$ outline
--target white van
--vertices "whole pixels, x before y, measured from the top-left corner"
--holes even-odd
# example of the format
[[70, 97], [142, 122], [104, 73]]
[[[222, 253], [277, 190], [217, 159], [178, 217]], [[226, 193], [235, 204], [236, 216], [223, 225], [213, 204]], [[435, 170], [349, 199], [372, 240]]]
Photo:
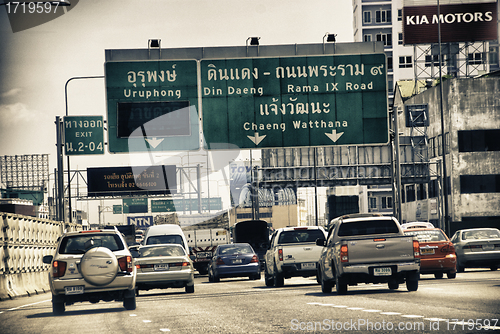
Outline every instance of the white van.
[[144, 245], [163, 244], [178, 244], [184, 247], [188, 255], [189, 253], [189, 249], [187, 241], [185, 236], [180, 226], [172, 224], [163, 224], [161, 225], [157, 225], [151, 226], [147, 229], [145, 237], [142, 244]]

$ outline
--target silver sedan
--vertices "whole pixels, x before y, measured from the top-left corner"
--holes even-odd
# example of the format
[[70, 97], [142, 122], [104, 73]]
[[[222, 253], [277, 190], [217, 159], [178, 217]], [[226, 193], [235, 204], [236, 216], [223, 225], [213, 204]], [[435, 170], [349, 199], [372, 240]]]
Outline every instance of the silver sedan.
[[454, 245], [457, 257], [457, 272], [463, 272], [465, 268], [489, 268], [492, 270], [496, 270], [500, 264], [500, 230], [493, 228], [476, 228], [474, 229], [466, 229], [457, 231], [453, 236], [451, 240]]

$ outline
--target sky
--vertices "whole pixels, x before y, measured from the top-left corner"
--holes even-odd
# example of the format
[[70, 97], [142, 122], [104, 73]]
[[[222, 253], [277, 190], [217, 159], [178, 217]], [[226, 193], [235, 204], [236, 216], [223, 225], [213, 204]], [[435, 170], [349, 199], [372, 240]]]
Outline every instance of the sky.
[[[55, 116], [65, 116], [65, 84], [71, 77], [104, 75], [104, 49], [137, 49], [147, 48], [148, 39], [161, 39], [162, 48], [229, 46], [244, 46], [248, 37], [259, 36], [261, 45], [322, 43], [325, 33], [336, 33], [338, 43], [353, 41], [352, 15], [352, 1], [347, 0], [107, 0], [71, 0], [73, 6], [63, 15], [49, 22], [21, 31], [13, 32], [7, 14], [7, 6], [0, 6], [0, 155], [49, 154], [49, 171], [53, 171], [56, 166], [56, 153]], [[103, 79], [72, 80], [68, 85], [68, 115], [106, 115], [105, 84]], [[88, 167], [110, 167], [130, 164], [128, 154], [113, 154], [107, 153], [99, 156], [71, 156], [71, 168], [84, 169]]]

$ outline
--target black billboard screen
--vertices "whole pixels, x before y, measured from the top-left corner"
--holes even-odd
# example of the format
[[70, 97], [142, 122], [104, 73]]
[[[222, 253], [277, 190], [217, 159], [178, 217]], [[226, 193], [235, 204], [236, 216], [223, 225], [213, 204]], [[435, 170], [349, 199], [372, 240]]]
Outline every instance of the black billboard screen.
[[177, 193], [176, 170], [176, 165], [163, 165], [159, 166], [119, 167], [87, 168], [88, 197], [120, 196], [127, 195], [164, 195]]

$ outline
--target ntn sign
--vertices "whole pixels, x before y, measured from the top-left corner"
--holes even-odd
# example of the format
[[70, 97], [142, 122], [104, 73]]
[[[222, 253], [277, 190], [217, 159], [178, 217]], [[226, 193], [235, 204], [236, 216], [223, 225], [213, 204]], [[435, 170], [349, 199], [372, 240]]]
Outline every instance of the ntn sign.
[[439, 43], [438, 28], [440, 24], [442, 43], [494, 40], [498, 39], [497, 6], [497, 2], [489, 2], [479, 3], [476, 2], [472, 3], [448, 4], [437, 6], [407, 6], [403, 7], [403, 38], [404, 44], [420, 44]]
[[338, 144], [360, 144], [387, 143], [388, 136], [386, 62], [385, 54], [374, 54], [309, 56], [232, 59], [201, 59], [202, 111], [204, 135], [208, 149], [225, 148], [221, 143], [227, 143], [227, 147], [252, 148], [333, 145]]

